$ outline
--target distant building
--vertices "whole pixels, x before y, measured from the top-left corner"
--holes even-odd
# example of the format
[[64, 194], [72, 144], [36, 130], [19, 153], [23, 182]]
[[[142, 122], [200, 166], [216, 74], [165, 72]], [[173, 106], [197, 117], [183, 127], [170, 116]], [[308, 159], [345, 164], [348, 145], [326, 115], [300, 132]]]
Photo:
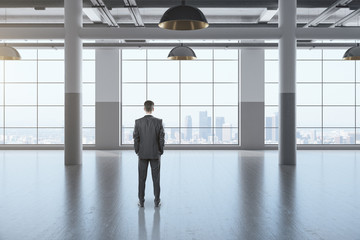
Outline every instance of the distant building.
[[185, 119], [185, 125], [186, 129], [185, 134], [185, 140], [190, 141], [192, 138], [192, 117], [190, 116], [186, 116]]
[[225, 122], [225, 121], [224, 117], [216, 117], [215, 125], [216, 129], [216, 135], [219, 142], [223, 141], [222, 140], [222, 128]]
[[232, 132], [231, 125], [229, 124], [223, 124], [222, 134], [222, 138], [223, 142], [231, 142], [232, 138]]
[[199, 123], [200, 131], [199, 137], [203, 139], [208, 140], [209, 136], [211, 136], [211, 116], [210, 118], [207, 114], [207, 111], [200, 111], [199, 114]]

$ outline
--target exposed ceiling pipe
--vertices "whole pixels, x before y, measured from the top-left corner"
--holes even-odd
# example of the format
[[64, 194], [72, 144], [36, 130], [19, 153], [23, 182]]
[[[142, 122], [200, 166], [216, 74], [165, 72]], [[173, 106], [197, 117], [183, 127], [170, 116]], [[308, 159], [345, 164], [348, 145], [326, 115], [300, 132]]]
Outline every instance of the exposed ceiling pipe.
[[352, 18], [356, 16], [360, 13], [360, 8], [352, 12], [346, 16], [342, 18], [330, 26], [329, 27], [329, 28], [333, 28], [339, 26], [341, 26], [346, 22]]
[[334, 13], [339, 10], [339, 7], [343, 7], [348, 5], [349, 3], [353, 1], [354, 0], [338, 0], [326, 9], [319, 15], [308, 23], [303, 26], [305, 28], [313, 26], [317, 26], [318, 24], [326, 19]]
[[135, 26], [140, 27], [144, 27], [144, 23], [141, 16], [140, 12], [135, 0], [124, 0], [125, 5], [128, 9], [133, 21], [134, 21]]

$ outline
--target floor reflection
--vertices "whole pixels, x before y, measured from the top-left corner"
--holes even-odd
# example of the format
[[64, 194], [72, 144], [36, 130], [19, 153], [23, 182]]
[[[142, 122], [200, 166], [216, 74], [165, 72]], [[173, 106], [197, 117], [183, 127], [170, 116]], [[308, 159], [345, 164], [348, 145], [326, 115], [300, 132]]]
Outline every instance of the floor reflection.
[[82, 166], [73, 165], [75, 166], [65, 166], [65, 199], [64, 203], [65, 207], [65, 221], [66, 221], [65, 225], [67, 230], [65, 234], [67, 239], [84, 239], [83, 233], [84, 234], [82, 223], [83, 223], [83, 213], [82, 209], [83, 205], [82, 198]]

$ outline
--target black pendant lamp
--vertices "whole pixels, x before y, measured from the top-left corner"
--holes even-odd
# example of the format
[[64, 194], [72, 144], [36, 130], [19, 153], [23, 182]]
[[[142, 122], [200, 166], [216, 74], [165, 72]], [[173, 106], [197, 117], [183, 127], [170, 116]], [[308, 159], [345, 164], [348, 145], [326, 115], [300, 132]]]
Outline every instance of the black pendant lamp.
[[202, 12], [197, 8], [192, 6], [186, 5], [184, 0], [182, 0], [182, 4], [174, 7], [169, 8], [163, 15], [158, 26], [165, 29], [172, 30], [195, 30], [200, 29], [207, 28], [209, 25], [206, 18]]
[[189, 47], [185, 46], [184, 47], [182, 43], [180, 46], [175, 47], [169, 52], [168, 59], [175, 60], [193, 60], [197, 58], [194, 51]]
[[344, 60], [360, 60], [360, 48], [358, 43], [357, 46], [352, 47], [348, 49], [345, 53], [343, 57]]

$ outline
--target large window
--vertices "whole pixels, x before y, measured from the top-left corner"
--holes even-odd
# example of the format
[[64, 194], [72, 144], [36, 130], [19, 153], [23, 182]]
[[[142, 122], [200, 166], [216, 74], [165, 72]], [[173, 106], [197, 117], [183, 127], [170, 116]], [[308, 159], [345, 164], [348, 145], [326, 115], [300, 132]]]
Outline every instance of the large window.
[[[315, 49], [311, 50], [297, 50], [297, 144], [351, 144], [360, 143], [359, 126], [360, 128], [359, 108], [360, 80], [357, 73], [360, 68], [358, 61], [343, 61], [342, 57], [346, 49], [338, 49], [334, 50], [328, 49], [320, 50]], [[266, 50], [265, 69], [265, 143], [270, 144], [278, 144], [278, 128], [279, 124], [278, 103], [278, 54], [277, 50]]]
[[[21, 61], [0, 61], [0, 144], [64, 144], [64, 51], [60, 49], [59, 50], [45, 49], [26, 49], [19, 51], [22, 57]], [[95, 54], [94, 50], [84, 50], [83, 57], [83, 139], [83, 144], [91, 144], [95, 143]]]
[[195, 49], [198, 59], [191, 61], [180, 61], [166, 60], [170, 49], [129, 50], [122, 50], [122, 144], [129, 144], [133, 143], [132, 133], [135, 119], [144, 116], [143, 105], [144, 101], [149, 99], [155, 102], [155, 108], [154, 115], [162, 119], [165, 129], [166, 144], [238, 144], [238, 94], [238, 50]]

